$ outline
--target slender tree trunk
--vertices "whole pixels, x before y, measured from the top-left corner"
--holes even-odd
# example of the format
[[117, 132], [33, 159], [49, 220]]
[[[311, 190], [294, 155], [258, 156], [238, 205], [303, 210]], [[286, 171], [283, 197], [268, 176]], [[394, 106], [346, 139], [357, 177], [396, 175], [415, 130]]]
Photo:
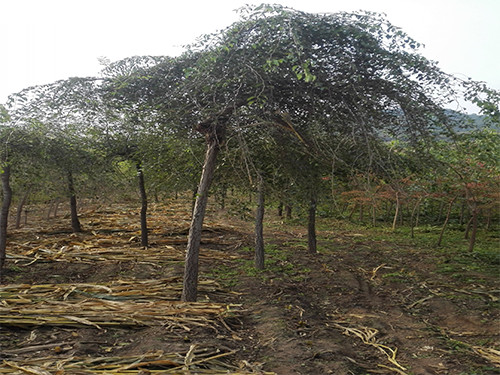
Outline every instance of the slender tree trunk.
[[452, 207], [454, 203], [457, 198], [457, 196], [455, 196], [450, 202], [448, 207], [446, 216], [445, 221], [441, 230], [437, 245], [437, 246], [441, 246], [442, 241], [444, 233], [445, 230], [450, 218]]
[[375, 201], [372, 201], [371, 207], [372, 221], [372, 226], [375, 227], [376, 225], [376, 205]]
[[145, 247], [149, 247], [148, 238], [147, 215], [148, 203], [146, 191], [145, 186], [144, 175], [141, 163], [137, 161], [136, 165], [138, 181], [138, 185], [140, 193], [141, 201], [141, 212], [140, 216], [141, 230], [141, 246]]
[[492, 219], [493, 213], [493, 211], [490, 207], [487, 212], [487, 218], [486, 227], [486, 231], [489, 231], [491, 226]]
[[352, 220], [352, 216], [353, 217], [356, 210], [358, 206], [358, 205], [359, 204], [355, 203], [351, 212], [348, 218], [350, 220]]
[[419, 198], [415, 204], [415, 205], [412, 210], [410, 217], [411, 236], [411, 238], [414, 238], [414, 228], [416, 225], [417, 220], [415, 220], [416, 212], [418, 212], [419, 207], [421, 203], [422, 198]]
[[277, 212], [279, 218], [280, 216], [280, 219], [283, 215], [283, 203], [281, 200], [278, 205]]
[[311, 195], [309, 206], [308, 225], [308, 249], [309, 253], [317, 254], [316, 228], [315, 224], [316, 218], [316, 205], [317, 207], [316, 197], [313, 195]]
[[264, 251], [263, 223], [265, 211], [265, 201], [264, 184], [263, 180], [261, 176], [259, 176], [259, 185], [258, 190], [257, 209], [256, 213], [255, 234], [255, 267], [258, 269], [264, 269], [264, 260], [265, 256]]
[[468, 251], [471, 252], [474, 250], [474, 246], [475, 246], [477, 232], [478, 226], [478, 217], [479, 211], [476, 205], [472, 210], [472, 219], [471, 217], [472, 223], [471, 233], [470, 235]]
[[216, 160], [219, 149], [219, 145], [216, 139], [207, 143], [207, 148], [202, 172], [200, 182], [196, 196], [190, 229], [188, 238], [188, 242], [185, 263], [184, 279], [183, 283], [182, 300], [189, 302], [195, 302], [197, 299], [198, 269], [199, 251], [200, 247], [202, 227], [206, 209], [209, 189], [212, 182], [216, 164]]
[[292, 205], [288, 204], [286, 204], [285, 207], [285, 215], [286, 219], [292, 219]]
[[46, 216], [46, 220], [49, 220], [50, 218], [51, 213], [54, 205], [55, 199], [52, 199], [50, 202], [48, 210]]
[[227, 193], [227, 187], [225, 183], [223, 183], [218, 190], [218, 202], [220, 206], [220, 207], [223, 211], [225, 208]]
[[77, 202], [76, 195], [74, 187], [74, 182], [72, 173], [68, 172], [67, 176], [68, 180], [68, 188], [70, 196], [70, 202], [71, 220], [71, 224], [73, 233], [83, 232], [81, 226], [78, 216]]
[[443, 213], [444, 207], [444, 203], [441, 199], [439, 207], [438, 220], [436, 221], [441, 222], [441, 220]]
[[19, 202], [17, 209], [16, 214], [15, 228], [18, 229], [20, 228], [22, 215], [23, 209], [28, 197], [30, 189], [28, 188], [25, 192], [22, 198]]
[[392, 228], [393, 232], [396, 228], [396, 225], [399, 212], [400, 208], [399, 193], [400, 192], [396, 192], [396, 207], [394, 216], [393, 221]]
[[461, 206], [460, 211], [459, 225], [462, 226], [464, 223], [464, 217], [466, 205], [465, 201], [463, 201]]
[[6, 165], [7, 166], [3, 166], [3, 170], [0, 174], [3, 194], [3, 198], [0, 213], [0, 285], [4, 280], [4, 268], [6, 256], [7, 231], [8, 217], [10, 207], [12, 199], [12, 190], [10, 186], [10, 166]]
[[60, 203], [61, 203], [59, 198], [55, 198], [54, 202], [54, 206], [53, 217], [56, 218], [58, 214], [58, 210]]
[[469, 237], [470, 229], [471, 229], [474, 217], [472, 216], [471, 216], [467, 224], [465, 232], [464, 239], [469, 239]]
[[419, 204], [417, 208], [415, 223], [415, 227], [418, 227], [419, 225], [420, 213], [421, 209], [421, 205]]

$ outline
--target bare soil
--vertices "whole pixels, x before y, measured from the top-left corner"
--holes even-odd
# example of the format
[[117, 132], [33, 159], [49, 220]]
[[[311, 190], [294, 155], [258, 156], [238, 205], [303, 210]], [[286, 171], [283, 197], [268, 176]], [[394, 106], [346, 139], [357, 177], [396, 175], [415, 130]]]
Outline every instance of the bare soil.
[[[38, 326], [20, 328], [7, 325], [0, 326], [0, 360], [17, 361], [27, 358], [51, 356], [125, 356], [157, 351], [186, 353], [192, 345], [237, 351], [231, 359], [235, 365], [257, 373], [262, 370], [284, 375], [293, 374], [500, 374], [499, 297], [500, 281], [497, 273], [480, 269], [457, 272], [443, 272], [449, 259], [440, 251], [412, 246], [406, 241], [372, 236], [373, 231], [348, 229], [341, 222], [325, 221], [318, 232], [319, 254], [307, 253], [305, 227], [285, 222], [268, 212], [265, 228], [267, 249], [266, 270], [257, 272], [252, 266], [253, 223], [229, 216], [225, 211], [212, 209], [207, 218], [201, 247], [200, 278], [217, 280], [220, 290], [199, 293], [199, 300], [241, 305], [241, 313], [216, 327], [203, 327], [182, 331], [156, 326], [141, 328], [118, 327], [114, 328]], [[149, 221], [151, 246], [147, 251], [152, 254], [168, 247], [178, 252], [177, 258], [147, 262], [147, 254], [140, 258], [138, 207], [113, 205], [108, 207], [89, 206], [80, 214], [84, 232], [76, 235], [69, 232], [69, 218], [62, 216], [48, 220], [34, 214], [23, 228], [10, 230], [7, 266], [7, 283], [12, 284], [82, 283], [105, 283], [115, 280], [146, 280], [183, 276], [183, 258], [189, 221], [188, 202], [171, 201], [168, 205], [155, 205], [150, 211]], [[120, 247], [130, 257], [93, 259], [71, 258], [64, 252], [78, 245], [97, 242], [102, 249]], [[29, 262], [29, 248], [53, 250], [50, 256]], [[13, 256], [27, 253], [25, 260]]]

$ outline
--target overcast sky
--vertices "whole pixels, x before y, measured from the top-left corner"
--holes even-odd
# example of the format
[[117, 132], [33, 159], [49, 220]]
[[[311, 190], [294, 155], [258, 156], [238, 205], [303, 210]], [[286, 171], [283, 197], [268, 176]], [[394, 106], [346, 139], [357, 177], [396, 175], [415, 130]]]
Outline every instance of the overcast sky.
[[135, 55], [175, 55], [180, 53], [183, 45], [193, 42], [197, 36], [224, 28], [238, 19], [235, 9], [245, 4], [277, 3], [308, 12], [329, 12], [367, 10], [385, 13], [390, 22], [399, 27], [426, 47], [420, 52], [428, 58], [437, 62], [444, 71], [465, 78], [484, 81], [492, 88], [500, 89], [500, 0], [273, 0], [266, 1], [244, 0], [0, 0], [0, 103], [6, 102], [8, 95], [29, 86], [48, 83], [73, 76], [96, 76], [101, 68], [98, 62], [98, 57], [106, 57], [113, 61]]

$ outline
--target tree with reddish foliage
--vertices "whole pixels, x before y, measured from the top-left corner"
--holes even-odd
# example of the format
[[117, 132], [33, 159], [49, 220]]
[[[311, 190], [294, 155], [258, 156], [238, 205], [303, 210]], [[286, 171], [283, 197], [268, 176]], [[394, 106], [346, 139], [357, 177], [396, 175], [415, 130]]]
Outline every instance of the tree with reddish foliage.
[[456, 143], [442, 142], [434, 151], [435, 155], [441, 162], [443, 166], [442, 175], [455, 192], [451, 194], [452, 198], [449, 204], [453, 204], [458, 197], [464, 200], [469, 210], [471, 216], [466, 230], [466, 236], [469, 240], [468, 250], [472, 252], [476, 241], [478, 227], [481, 213], [489, 209], [498, 209], [500, 201], [500, 170], [498, 164], [498, 157], [500, 153], [500, 136], [497, 131], [489, 129], [483, 129], [466, 133], [458, 134]]

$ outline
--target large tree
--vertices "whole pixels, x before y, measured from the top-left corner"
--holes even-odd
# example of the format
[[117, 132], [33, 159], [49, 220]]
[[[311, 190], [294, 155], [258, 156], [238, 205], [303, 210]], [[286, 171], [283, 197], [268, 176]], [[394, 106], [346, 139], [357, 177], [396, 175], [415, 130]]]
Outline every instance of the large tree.
[[[350, 140], [344, 144], [355, 145], [354, 153], [367, 154], [370, 163], [377, 157], [376, 149], [371, 148], [375, 141], [384, 137], [404, 137], [408, 140], [420, 140], [448, 120], [442, 109], [443, 104], [451, 98], [454, 78], [441, 72], [436, 65], [417, 53], [418, 43], [377, 14], [367, 13], [309, 14], [277, 6], [264, 5], [256, 8], [244, 8], [241, 20], [219, 33], [205, 37], [184, 56], [192, 62], [184, 69], [185, 77], [180, 85], [188, 118], [198, 123], [195, 129], [206, 137], [206, 155], [191, 227], [186, 258], [183, 299], [187, 301], [196, 301], [199, 245], [208, 191], [215, 168], [217, 155], [227, 136], [235, 129], [258, 124], [278, 128], [310, 153], [324, 154], [317, 139], [324, 133], [330, 134], [330, 139]], [[339, 157], [337, 152], [329, 158]]]

